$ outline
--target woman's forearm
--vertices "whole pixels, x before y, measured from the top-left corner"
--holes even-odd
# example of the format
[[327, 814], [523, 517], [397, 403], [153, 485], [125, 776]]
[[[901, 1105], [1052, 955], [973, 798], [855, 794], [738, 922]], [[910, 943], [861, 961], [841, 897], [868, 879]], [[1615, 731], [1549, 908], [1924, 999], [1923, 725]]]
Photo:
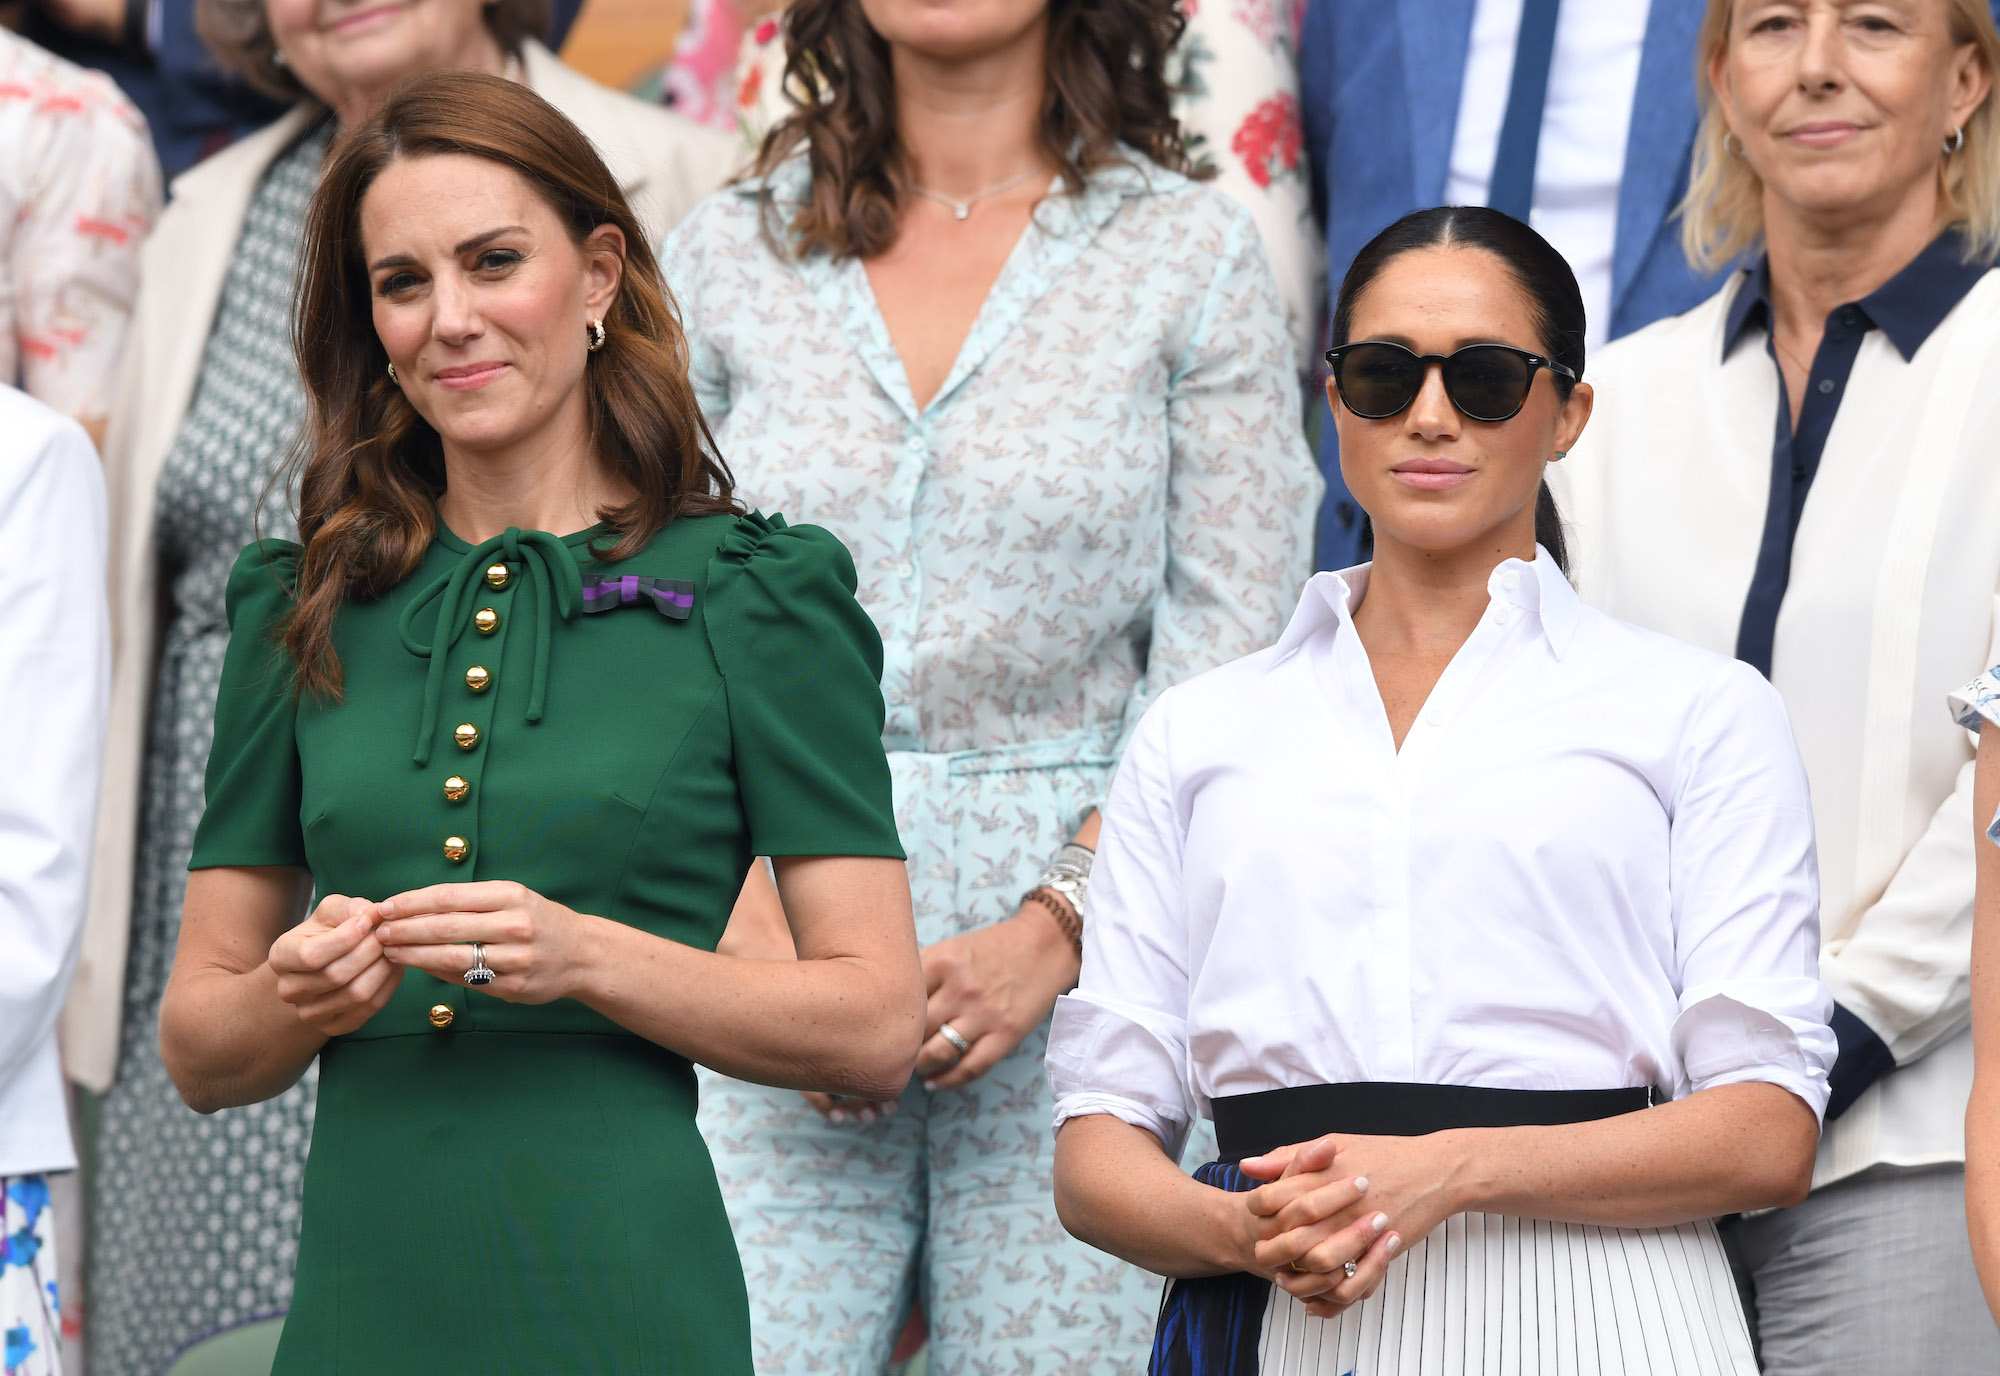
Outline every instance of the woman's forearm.
[[1056, 1140], [1055, 1204], [1066, 1230], [1083, 1242], [1165, 1277], [1191, 1277], [1224, 1274], [1250, 1269], [1256, 1233], [1241, 1196], [1193, 1180], [1167, 1158], [1158, 1140], [1149, 1132], [1106, 1114], [1065, 1121]]
[[2000, 1073], [1989, 1067], [1976, 1074], [1966, 1120], [1966, 1198], [1968, 1225], [1974, 1256], [1989, 1308], [2000, 1317]]
[[162, 999], [159, 1039], [167, 1070], [186, 1103], [201, 1113], [270, 1099], [295, 1084], [324, 1045], [326, 1037], [300, 1019], [296, 1010], [277, 996], [275, 975], [266, 964], [244, 972], [221, 969], [184, 970], [178, 964]]
[[2000, 849], [1986, 835], [1987, 826], [2000, 810], [2000, 726], [1985, 721], [1981, 728], [1974, 797], [1976, 888], [1971, 964], [1971, 1003], [1975, 1072], [1966, 1118], [1966, 1178], [1968, 1222], [1973, 1251], [1989, 1307], [2000, 1317]]
[[629, 1030], [735, 1078], [782, 1087], [885, 1099], [900, 1094], [910, 1077], [923, 1031], [922, 985], [908, 972], [859, 957], [839, 956], [782, 961], [748, 959], [699, 950], [599, 918], [598, 950], [575, 997]]
[[1661, 1227], [1734, 1212], [1797, 1204], [1809, 1189], [1819, 1127], [1811, 1110], [1790, 1092], [1768, 1083], [1744, 1083], [1708, 1089], [1668, 1105], [1594, 1122], [1562, 1126], [1454, 1130], [1451, 1134], [1452, 1198], [1460, 1211], [1493, 1213], [1613, 1227]]
[[278, 997], [276, 976], [268, 961], [271, 940], [299, 917], [310, 892], [310, 877], [288, 867], [202, 869], [190, 873], [174, 965], [162, 999], [159, 1035], [165, 1067], [188, 1105], [203, 1113], [270, 1098], [296, 1083], [327, 1038], [300, 1018], [297, 1009]]

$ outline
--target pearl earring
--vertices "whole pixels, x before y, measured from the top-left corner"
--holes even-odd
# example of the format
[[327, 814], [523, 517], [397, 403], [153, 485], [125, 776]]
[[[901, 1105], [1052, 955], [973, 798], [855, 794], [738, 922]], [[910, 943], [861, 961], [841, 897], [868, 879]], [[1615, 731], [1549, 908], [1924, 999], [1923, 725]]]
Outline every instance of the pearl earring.
[[400, 386], [400, 379], [396, 368], [392, 361], [387, 365], [387, 375], [392, 384]]

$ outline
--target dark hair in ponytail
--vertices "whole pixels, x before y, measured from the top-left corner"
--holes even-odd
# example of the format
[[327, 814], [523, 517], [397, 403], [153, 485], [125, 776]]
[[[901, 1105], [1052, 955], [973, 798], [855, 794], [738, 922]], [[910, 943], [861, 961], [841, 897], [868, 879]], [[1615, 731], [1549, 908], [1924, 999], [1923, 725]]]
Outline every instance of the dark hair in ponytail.
[[[1331, 343], [1336, 348], [1349, 342], [1353, 312], [1359, 297], [1390, 262], [1409, 251], [1442, 247], [1477, 248], [1495, 255], [1507, 268], [1529, 301], [1543, 353], [1570, 368], [1580, 380], [1584, 374], [1586, 313], [1575, 275], [1562, 255], [1529, 225], [1491, 208], [1459, 206], [1419, 210], [1403, 217], [1372, 239], [1355, 257], [1340, 286], [1332, 318]], [[1568, 576], [1569, 565], [1560, 512], [1545, 480], [1536, 498], [1535, 537]], [[1548, 375], [1560, 398], [1567, 401], [1575, 383], [1552, 371]]]

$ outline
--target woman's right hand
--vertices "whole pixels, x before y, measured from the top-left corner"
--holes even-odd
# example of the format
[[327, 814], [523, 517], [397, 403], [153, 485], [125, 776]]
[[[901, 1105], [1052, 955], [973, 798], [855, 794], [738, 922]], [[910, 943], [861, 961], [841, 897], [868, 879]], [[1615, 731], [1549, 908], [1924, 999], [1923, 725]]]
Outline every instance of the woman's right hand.
[[[1303, 1302], [1314, 1317], [1330, 1318], [1373, 1293], [1380, 1283], [1380, 1273], [1401, 1245], [1387, 1215], [1361, 1205], [1371, 1186], [1365, 1175], [1349, 1175], [1338, 1160], [1339, 1146], [1331, 1137], [1294, 1145], [1241, 1163], [1245, 1173], [1268, 1183], [1239, 1197], [1255, 1222], [1254, 1273], [1263, 1275]], [[1351, 1279], [1343, 1267], [1355, 1262], [1359, 1274]]]
[[404, 969], [387, 961], [374, 933], [379, 920], [369, 900], [331, 894], [322, 899], [310, 916], [280, 936], [272, 945], [268, 959], [280, 998], [293, 1006], [300, 1020], [328, 1037], [342, 1035], [361, 1026], [389, 1001], [399, 984]]

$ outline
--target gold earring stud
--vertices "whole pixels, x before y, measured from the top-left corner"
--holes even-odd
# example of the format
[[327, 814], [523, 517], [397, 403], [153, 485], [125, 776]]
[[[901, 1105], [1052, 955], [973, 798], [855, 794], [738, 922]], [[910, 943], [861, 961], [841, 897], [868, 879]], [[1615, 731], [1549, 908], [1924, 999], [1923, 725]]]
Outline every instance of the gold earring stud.
[[588, 351], [593, 352], [600, 350], [604, 345], [608, 337], [608, 333], [601, 319], [595, 319], [587, 322]]

